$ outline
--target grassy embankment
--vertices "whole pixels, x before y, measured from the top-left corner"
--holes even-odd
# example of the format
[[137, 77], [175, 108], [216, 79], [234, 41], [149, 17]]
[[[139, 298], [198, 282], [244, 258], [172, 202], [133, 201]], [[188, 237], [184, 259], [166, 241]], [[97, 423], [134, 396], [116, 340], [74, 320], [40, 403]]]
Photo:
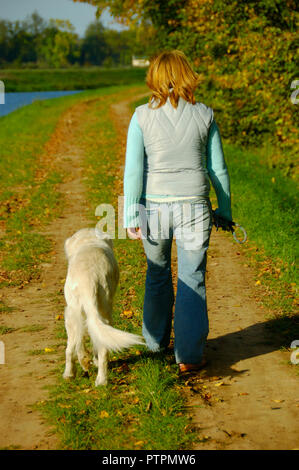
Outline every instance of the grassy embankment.
[[82, 67], [81, 68], [61, 69], [22, 69], [0, 69], [0, 79], [4, 82], [6, 92], [15, 92], [63, 90], [82, 90], [93, 89], [112, 86], [128, 85], [143, 81], [145, 74], [145, 69], [141, 68], [122, 68]]

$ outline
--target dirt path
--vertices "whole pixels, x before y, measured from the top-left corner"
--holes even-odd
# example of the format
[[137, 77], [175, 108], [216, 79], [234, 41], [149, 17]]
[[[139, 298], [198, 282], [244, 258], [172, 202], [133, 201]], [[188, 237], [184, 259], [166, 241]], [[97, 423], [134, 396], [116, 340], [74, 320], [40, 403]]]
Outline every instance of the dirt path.
[[[299, 405], [297, 390], [298, 379], [286, 365], [290, 353], [281, 353], [267, 333], [265, 312], [256, 300], [253, 273], [241, 253], [242, 249], [225, 235], [213, 231], [209, 251], [207, 281], [207, 292], [210, 322], [210, 331], [207, 354], [211, 365], [199, 375], [186, 381], [186, 392], [194, 424], [198, 427], [202, 441], [197, 449], [293, 449], [299, 447], [298, 437]], [[64, 311], [61, 302], [61, 292], [66, 271], [66, 264], [63, 251], [63, 240], [76, 230], [93, 222], [88, 219], [82, 164], [83, 154], [71, 144], [78, 127], [79, 119], [89, 102], [81, 102], [69, 109], [61, 118], [48, 147], [56, 150], [52, 155], [60, 172], [67, 175], [59, 189], [65, 195], [65, 208], [62, 217], [50, 224], [45, 232], [53, 242], [54, 249], [51, 264], [44, 264], [41, 278], [22, 289], [10, 288], [3, 291], [4, 298], [15, 310], [1, 316], [1, 323], [18, 329], [5, 336], [6, 365], [0, 365], [1, 380], [0, 387], [0, 448], [45, 449], [55, 449], [59, 444], [51, 430], [41, 419], [39, 413], [31, 409], [32, 404], [47, 398], [46, 386], [55, 382], [57, 363], [65, 344], [57, 345], [55, 334], [56, 317]], [[123, 148], [130, 114], [127, 101], [111, 107], [111, 117], [117, 120]], [[45, 348], [55, 349], [45, 354]], [[120, 168], [120, 175], [123, 170], [123, 164]]]

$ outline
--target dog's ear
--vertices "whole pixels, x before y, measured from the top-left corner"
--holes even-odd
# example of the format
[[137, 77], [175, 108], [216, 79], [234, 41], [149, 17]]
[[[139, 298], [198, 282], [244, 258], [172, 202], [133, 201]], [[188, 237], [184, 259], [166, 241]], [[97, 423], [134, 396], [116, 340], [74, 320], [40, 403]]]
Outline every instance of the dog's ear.
[[66, 239], [64, 243], [64, 251], [67, 259], [69, 259], [70, 254], [69, 251], [69, 246], [71, 237], [70, 237]]
[[64, 243], [64, 250], [65, 256], [68, 258], [69, 257], [68, 252], [68, 247], [70, 239], [68, 238], [67, 238]]

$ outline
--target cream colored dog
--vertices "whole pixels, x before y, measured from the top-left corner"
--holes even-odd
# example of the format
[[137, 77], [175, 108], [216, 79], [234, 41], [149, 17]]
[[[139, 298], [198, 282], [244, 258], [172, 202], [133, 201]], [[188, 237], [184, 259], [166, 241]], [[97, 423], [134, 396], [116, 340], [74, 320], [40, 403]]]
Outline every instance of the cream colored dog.
[[107, 381], [107, 374], [108, 352], [113, 350], [117, 351], [135, 344], [144, 344], [142, 337], [116, 329], [112, 327], [112, 314], [113, 300], [119, 279], [119, 268], [113, 252], [113, 243], [107, 234], [99, 231], [95, 228], [81, 229], [65, 241], [65, 251], [68, 262], [68, 270], [64, 290], [67, 305], [65, 309], [65, 325], [68, 338], [66, 352], [66, 364], [63, 376], [66, 380], [75, 376], [75, 355], [77, 355], [80, 364], [84, 371], [88, 371], [90, 363], [84, 344], [84, 337], [88, 331], [92, 342], [94, 353], [94, 362], [99, 367], [95, 385], [105, 385]]

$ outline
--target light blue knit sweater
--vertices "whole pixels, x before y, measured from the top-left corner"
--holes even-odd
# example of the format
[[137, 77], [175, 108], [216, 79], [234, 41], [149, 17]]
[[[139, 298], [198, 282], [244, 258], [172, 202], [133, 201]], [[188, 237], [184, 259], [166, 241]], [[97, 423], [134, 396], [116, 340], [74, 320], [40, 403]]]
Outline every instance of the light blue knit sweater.
[[[134, 227], [138, 226], [137, 207], [135, 212], [127, 209], [131, 206], [138, 204], [141, 198], [161, 197], [167, 202], [167, 196], [151, 195], [143, 194], [144, 145], [143, 134], [138, 122], [136, 110], [133, 115], [128, 129], [124, 178], [124, 227]], [[221, 139], [220, 131], [214, 118], [209, 129], [207, 148], [207, 168], [208, 174], [216, 194], [218, 205], [217, 213], [226, 218], [232, 220], [231, 206], [230, 183], [229, 175], [224, 156]]]

